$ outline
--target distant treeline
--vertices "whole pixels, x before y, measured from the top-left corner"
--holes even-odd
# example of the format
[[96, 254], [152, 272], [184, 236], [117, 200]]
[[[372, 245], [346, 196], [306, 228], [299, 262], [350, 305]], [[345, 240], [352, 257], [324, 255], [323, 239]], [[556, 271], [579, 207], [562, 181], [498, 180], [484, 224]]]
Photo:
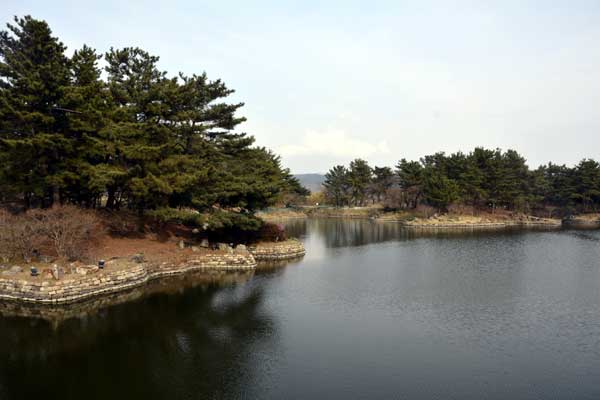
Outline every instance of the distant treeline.
[[388, 209], [411, 209], [423, 204], [445, 211], [453, 204], [472, 206], [481, 209], [494, 209], [499, 208], [524, 212], [543, 211], [558, 215], [566, 215], [577, 212], [594, 212], [600, 207], [600, 164], [592, 159], [585, 159], [573, 167], [549, 163], [531, 171], [524, 157], [514, 150], [505, 151], [476, 148], [468, 154], [459, 152], [448, 155], [442, 152], [426, 156], [417, 161], [400, 160], [394, 169], [387, 167], [370, 167], [366, 161], [359, 159], [352, 161], [348, 168], [340, 165], [333, 167], [326, 175], [324, 184], [326, 197], [329, 203], [336, 206], [361, 206], [373, 202], [382, 202]]
[[153, 213], [164, 219], [193, 219], [197, 222], [254, 228], [259, 223], [252, 216], [253, 211], [280, 201], [286, 193], [307, 193], [282, 165], [279, 158], [266, 149], [253, 146], [254, 137], [232, 131], [245, 119], [235, 114], [244, 103], [231, 104], [222, 100], [234, 92], [219, 80], [209, 80], [206, 74], [169, 76], [157, 66], [159, 58], [139, 48], [110, 49], [104, 56], [85, 45], [69, 57], [65, 54], [66, 48], [52, 33], [47, 23], [27, 16], [7, 25], [8, 29], [0, 32], [0, 199], [3, 203], [18, 204], [24, 208], [49, 207], [56, 203], [69, 203], [91, 208], [128, 209], [143, 213]]

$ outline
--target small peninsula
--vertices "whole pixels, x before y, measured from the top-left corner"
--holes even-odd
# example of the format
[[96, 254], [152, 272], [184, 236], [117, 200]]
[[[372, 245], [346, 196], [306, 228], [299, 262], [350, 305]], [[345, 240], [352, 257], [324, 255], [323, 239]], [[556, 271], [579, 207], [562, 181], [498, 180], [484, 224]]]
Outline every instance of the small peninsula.
[[159, 66], [159, 58], [138, 47], [108, 48], [103, 53], [87, 45], [69, 51], [45, 21], [28, 16], [15, 18], [0, 35], [0, 299], [44, 303], [67, 303], [126, 290], [163, 277], [198, 270], [253, 270], [259, 261], [282, 260], [304, 256], [302, 243], [289, 239], [281, 226], [264, 222], [255, 212], [308, 193], [271, 150], [254, 145], [254, 136], [238, 131], [245, 118], [239, 115], [243, 103], [227, 102], [234, 90], [203, 72], [188, 74], [163, 71]]

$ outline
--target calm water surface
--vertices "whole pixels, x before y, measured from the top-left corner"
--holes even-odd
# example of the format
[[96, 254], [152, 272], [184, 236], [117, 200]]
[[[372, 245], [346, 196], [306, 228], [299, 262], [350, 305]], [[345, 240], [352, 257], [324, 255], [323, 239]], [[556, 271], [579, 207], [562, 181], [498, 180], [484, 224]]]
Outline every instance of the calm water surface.
[[301, 261], [240, 276], [203, 280], [190, 277], [153, 288], [150, 293], [130, 294], [129, 301], [92, 312], [85, 310], [53, 310], [51, 320], [11, 316], [17, 311], [6, 305], [0, 311], [0, 399], [48, 398], [79, 399], [238, 399], [600, 399], [600, 231], [567, 231], [460, 234], [419, 234], [403, 230], [396, 225], [347, 220], [310, 220], [289, 222], [289, 230], [304, 240], [308, 255]]

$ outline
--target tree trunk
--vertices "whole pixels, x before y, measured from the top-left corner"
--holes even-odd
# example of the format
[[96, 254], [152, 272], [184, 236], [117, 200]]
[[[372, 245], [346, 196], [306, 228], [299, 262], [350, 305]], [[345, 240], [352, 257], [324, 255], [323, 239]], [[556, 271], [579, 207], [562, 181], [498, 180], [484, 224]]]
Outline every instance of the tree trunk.
[[108, 195], [107, 199], [106, 208], [111, 210], [114, 209], [115, 205], [115, 193], [114, 189], [109, 189], [108, 191]]

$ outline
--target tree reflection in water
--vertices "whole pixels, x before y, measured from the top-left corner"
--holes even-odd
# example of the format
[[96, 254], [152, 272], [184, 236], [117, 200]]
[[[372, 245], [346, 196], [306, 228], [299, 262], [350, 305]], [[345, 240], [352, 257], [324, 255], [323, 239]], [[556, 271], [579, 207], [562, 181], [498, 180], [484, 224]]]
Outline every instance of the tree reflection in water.
[[39, 318], [5, 317], [0, 329], [0, 398], [32, 398], [61, 393], [63, 398], [80, 398], [80, 393], [89, 393], [89, 398], [111, 399], [118, 392], [121, 398], [133, 399], [166, 398], [183, 398], [190, 394], [190, 385], [199, 398], [220, 398], [225, 393], [243, 393], [244, 383], [253, 369], [245, 367], [255, 348], [275, 335], [276, 323], [261, 308], [263, 293], [261, 287], [251, 283], [222, 286], [212, 281], [181, 293], [164, 292], [139, 300], [110, 307], [56, 324]]
[[[421, 238], [433, 237], [442, 239], [447, 238], [467, 237], [480, 238], [485, 235], [494, 236], [501, 234], [511, 234], [524, 231], [518, 227], [497, 229], [487, 228], [466, 228], [462, 227], [456, 228], [430, 228], [406, 227], [396, 222], [381, 222], [368, 219], [326, 218], [310, 218], [306, 219], [291, 219], [284, 222], [287, 232], [293, 237], [306, 238], [318, 244], [324, 243], [326, 248], [333, 248], [354, 247], [391, 241], [403, 241]], [[311, 236], [307, 238], [307, 231], [311, 231]]]

